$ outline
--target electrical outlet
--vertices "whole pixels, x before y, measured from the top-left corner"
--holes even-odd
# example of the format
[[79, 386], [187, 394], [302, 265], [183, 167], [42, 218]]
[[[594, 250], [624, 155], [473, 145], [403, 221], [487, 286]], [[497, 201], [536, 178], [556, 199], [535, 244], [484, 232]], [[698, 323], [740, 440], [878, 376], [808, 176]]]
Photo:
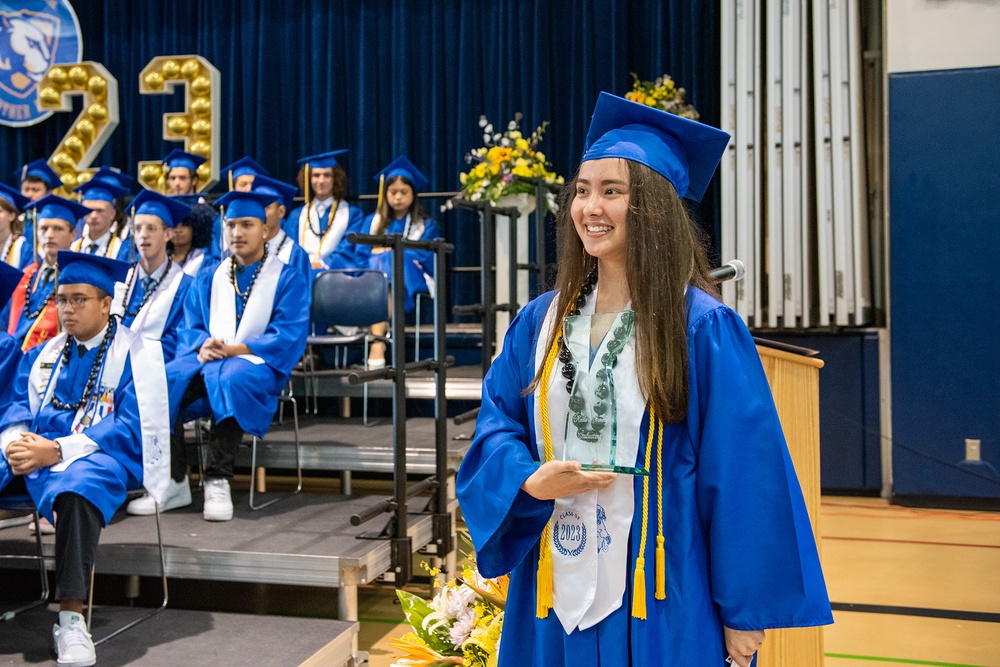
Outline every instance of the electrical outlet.
[[981, 461], [981, 441], [978, 439], [965, 439], [965, 461]]

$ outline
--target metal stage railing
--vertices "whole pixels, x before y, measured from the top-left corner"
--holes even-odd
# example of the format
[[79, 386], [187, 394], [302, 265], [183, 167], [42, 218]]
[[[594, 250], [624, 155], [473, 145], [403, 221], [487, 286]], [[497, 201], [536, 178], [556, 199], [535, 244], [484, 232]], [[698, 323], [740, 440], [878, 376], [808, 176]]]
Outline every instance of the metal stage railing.
[[[446, 369], [455, 362], [446, 353], [445, 325], [447, 318], [447, 282], [442, 275], [447, 254], [453, 252], [455, 246], [440, 239], [424, 241], [406, 239], [401, 234], [377, 235], [350, 233], [347, 239], [352, 243], [392, 249], [392, 364], [380, 369], [352, 373], [348, 378], [352, 385], [387, 379], [394, 382], [393, 403], [394, 476], [392, 497], [352, 516], [351, 523], [357, 525], [388, 512], [394, 513], [387, 530], [378, 536], [391, 542], [392, 568], [386, 577], [399, 586], [409, 582], [413, 575], [411, 538], [407, 534], [407, 499], [427, 489], [435, 488], [432, 543], [438, 555], [443, 556], [453, 551], [452, 532], [453, 520], [448, 508], [448, 478], [451, 473], [447, 464], [447, 428]], [[405, 263], [404, 252], [406, 248], [433, 251], [436, 286], [434, 317], [434, 354], [432, 358], [407, 363], [405, 357]], [[436, 376], [435, 409], [435, 473], [433, 477], [408, 487], [406, 459], [406, 391], [405, 384], [407, 373], [420, 370], [433, 370]]]

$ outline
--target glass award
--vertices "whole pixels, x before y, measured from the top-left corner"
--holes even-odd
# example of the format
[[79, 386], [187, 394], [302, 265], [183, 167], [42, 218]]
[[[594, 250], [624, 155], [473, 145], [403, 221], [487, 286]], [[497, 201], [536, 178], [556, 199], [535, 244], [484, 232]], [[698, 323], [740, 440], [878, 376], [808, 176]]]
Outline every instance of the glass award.
[[636, 475], [647, 475], [648, 471], [637, 465], [639, 461], [620, 462], [616, 460], [618, 425], [613, 370], [634, 329], [634, 311], [628, 310], [615, 313], [568, 316], [563, 319], [563, 340], [571, 358], [572, 370], [572, 387], [565, 427], [563, 460], [579, 460], [584, 470]]

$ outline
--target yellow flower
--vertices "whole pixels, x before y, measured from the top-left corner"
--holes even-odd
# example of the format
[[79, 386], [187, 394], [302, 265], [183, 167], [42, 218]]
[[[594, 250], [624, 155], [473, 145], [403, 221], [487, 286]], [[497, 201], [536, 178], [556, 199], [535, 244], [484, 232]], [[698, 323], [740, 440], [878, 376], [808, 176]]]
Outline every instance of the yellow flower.
[[522, 133], [519, 131], [515, 130], [507, 133], [507, 138], [517, 140], [522, 138]]
[[528, 143], [524, 138], [518, 137], [515, 142], [515, 145], [518, 150], [525, 152], [529, 151], [530, 147]]
[[468, 174], [463, 172], [459, 175], [460, 184], [464, 187], [466, 184], [468, 180]]
[[645, 99], [645, 104], [649, 106], [656, 106], [657, 104], [656, 99], [652, 97], [649, 97]]

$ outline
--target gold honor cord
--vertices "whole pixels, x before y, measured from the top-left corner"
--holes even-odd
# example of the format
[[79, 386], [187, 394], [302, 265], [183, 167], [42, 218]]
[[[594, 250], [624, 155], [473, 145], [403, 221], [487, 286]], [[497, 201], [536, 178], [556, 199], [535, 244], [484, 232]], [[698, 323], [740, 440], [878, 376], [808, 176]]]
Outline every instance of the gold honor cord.
[[[657, 500], [658, 522], [657, 546], [655, 559], [656, 599], [665, 600], [665, 558], [663, 526], [662, 485], [662, 456], [663, 424], [656, 418], [655, 407], [651, 404], [646, 446], [645, 467], [650, 471], [654, 429], [658, 434], [656, 446], [657, 454]], [[536, 618], [547, 618], [549, 609], [553, 607], [553, 566], [551, 554], [551, 519], [546, 525], [541, 535], [537, 573]], [[633, 577], [633, 596], [632, 617], [646, 620], [645, 552], [647, 535], [650, 474], [643, 477], [642, 520], [639, 554], [636, 561]], [[551, 373], [558, 356], [561, 331], [556, 336], [544, 362], [539, 392], [540, 421], [543, 439], [543, 448], [545, 463], [554, 459], [548, 407], [548, 395]]]

